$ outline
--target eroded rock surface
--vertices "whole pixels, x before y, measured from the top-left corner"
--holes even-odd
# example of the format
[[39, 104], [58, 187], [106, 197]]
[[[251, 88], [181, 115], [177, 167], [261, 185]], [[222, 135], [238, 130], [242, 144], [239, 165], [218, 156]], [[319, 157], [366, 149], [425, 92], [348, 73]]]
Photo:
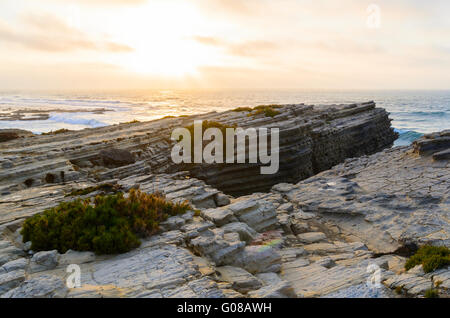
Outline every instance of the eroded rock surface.
[[[441, 153], [447, 148], [428, 145], [435, 139], [446, 138], [445, 132], [424, 137], [427, 151], [418, 151], [417, 145], [390, 149], [368, 156], [347, 160], [329, 170], [297, 183], [286, 183], [290, 179], [277, 175], [270, 181], [245, 175], [238, 169], [235, 174], [225, 170], [217, 175], [203, 176], [204, 181], [192, 177], [193, 171], [168, 173], [168, 162], [163, 160], [171, 144], [167, 141], [159, 143], [162, 132], [154, 122], [93, 129], [89, 137], [83, 132], [73, 132], [82, 139], [60, 152], [51, 153], [52, 147], [61, 146], [70, 134], [38, 137], [36, 147], [22, 139], [4, 143], [9, 147], [0, 149], [1, 153], [16, 156], [13, 170], [17, 176], [1, 183], [3, 191], [0, 201], [0, 297], [330, 297], [423, 297], [427, 289], [439, 285], [440, 295], [448, 295], [450, 269], [445, 267], [427, 275], [418, 268], [404, 271], [405, 258], [415, 246], [427, 243], [449, 246], [449, 161]], [[55, 251], [30, 252], [30, 244], [22, 242], [20, 231], [24, 219], [64, 201], [118, 191], [127, 191], [133, 188], [149, 193], [161, 192], [173, 202], [188, 201], [197, 210], [170, 218], [161, 224], [160, 232], [144, 240], [139, 248], [121, 255], [95, 255], [89, 252], [69, 251], [62, 255]], [[385, 122], [387, 115], [370, 103], [336, 107], [335, 113], [303, 105], [290, 105], [274, 118], [252, 118], [234, 111], [222, 114], [225, 123], [242, 122], [248, 126], [284, 122], [285, 126], [306, 124], [301, 136], [312, 138], [307, 144], [315, 150], [308, 151], [306, 146], [297, 147], [292, 155], [300, 158], [302, 164], [293, 170], [293, 182], [330, 167], [348, 157], [374, 152], [386, 146], [392, 135], [388, 126], [374, 139], [370, 138], [373, 129]], [[107, 168], [99, 166], [98, 151], [113, 147], [129, 151], [137, 159], [134, 163]], [[251, 186], [262, 189], [277, 182], [270, 191], [235, 197], [225, 194], [213, 185], [222, 177], [224, 189], [234, 187], [246, 192]], [[70, 273], [66, 271], [71, 264], [79, 265], [81, 272], [81, 287], [67, 285]], [[101, 133], [114, 141], [95, 150], [86, 143], [100, 139], [93, 131]], [[173, 121], [165, 120], [168, 126], [186, 123], [182, 117]], [[30, 184], [12, 184], [22, 177], [31, 178]], [[22, 157], [27, 146], [34, 153], [27, 159]], [[80, 195], [73, 193], [89, 187], [93, 190]], [[217, 114], [206, 114], [198, 118], [214, 119]], [[149, 136], [144, 130], [150, 127], [155, 128]], [[309, 155], [299, 156], [299, 149], [305, 150]], [[338, 136], [335, 146], [328, 138]], [[2, 176], [13, 176], [2, 169]], [[327, 127], [320, 120], [332, 122]], [[310, 171], [298, 178], [300, 171]], [[300, 120], [301, 115], [313, 119]], [[122, 140], [122, 133], [131, 137]]]
[[[184, 170], [189, 170], [191, 175], [228, 194], [239, 195], [269, 190], [271, 186], [281, 182], [297, 182], [341, 162], [346, 158], [369, 154], [379, 151], [391, 145], [396, 138], [386, 111], [376, 107], [374, 102], [346, 105], [308, 105], [300, 104], [284, 105], [276, 110], [281, 113], [273, 117], [267, 117], [263, 114], [255, 115], [244, 112], [229, 111], [221, 113], [210, 113], [186, 117], [168, 118], [141, 123], [131, 123], [78, 131], [73, 131], [60, 134], [16, 139], [0, 143], [0, 193], [6, 194], [29, 187], [74, 181], [87, 181], [91, 178], [97, 182], [117, 178], [121, 179], [134, 175], [153, 173], [166, 173]], [[229, 126], [236, 125], [243, 128], [280, 128], [280, 169], [275, 175], [261, 175], [259, 164], [174, 165], [170, 155], [173, 143], [170, 139], [173, 129], [191, 125], [194, 120], [216, 121]], [[222, 206], [228, 204], [227, 196], [216, 196], [217, 206]]]

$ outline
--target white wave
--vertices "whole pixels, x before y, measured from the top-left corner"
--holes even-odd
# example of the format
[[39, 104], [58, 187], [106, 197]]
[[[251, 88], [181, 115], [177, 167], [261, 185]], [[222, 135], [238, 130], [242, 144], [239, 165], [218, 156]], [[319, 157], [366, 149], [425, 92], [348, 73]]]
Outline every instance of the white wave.
[[63, 115], [51, 115], [49, 119], [51, 121], [75, 125], [83, 125], [95, 128], [96, 127], [103, 127], [108, 125], [107, 123], [101, 122], [95, 119], [79, 118], [67, 117]]

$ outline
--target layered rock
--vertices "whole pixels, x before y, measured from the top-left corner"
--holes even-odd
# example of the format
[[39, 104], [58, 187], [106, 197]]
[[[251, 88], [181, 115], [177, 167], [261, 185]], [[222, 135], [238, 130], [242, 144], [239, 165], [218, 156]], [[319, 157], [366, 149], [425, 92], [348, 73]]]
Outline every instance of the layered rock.
[[[37, 136], [12, 140], [0, 144], [1, 169], [0, 174], [0, 189], [2, 193], [13, 192], [20, 189], [47, 184], [93, 179], [98, 181], [116, 178], [122, 179], [137, 174], [172, 172], [182, 170], [189, 170], [192, 175], [227, 193], [237, 195], [252, 193], [256, 191], [268, 191], [272, 185], [282, 182], [296, 182], [331, 167], [347, 158], [373, 153], [391, 145], [396, 138], [386, 111], [375, 107], [375, 102], [361, 103], [363, 104], [315, 106], [301, 104], [287, 105], [277, 109], [280, 113], [274, 117], [231, 111], [176, 118], [169, 118], [142, 123], [124, 124], [47, 136]], [[185, 127], [192, 124], [194, 120], [217, 121], [225, 125], [234, 125], [244, 128], [280, 128], [280, 169], [275, 175], [261, 175], [259, 164], [230, 164], [174, 165], [169, 154], [174, 143], [169, 139], [174, 128]]]

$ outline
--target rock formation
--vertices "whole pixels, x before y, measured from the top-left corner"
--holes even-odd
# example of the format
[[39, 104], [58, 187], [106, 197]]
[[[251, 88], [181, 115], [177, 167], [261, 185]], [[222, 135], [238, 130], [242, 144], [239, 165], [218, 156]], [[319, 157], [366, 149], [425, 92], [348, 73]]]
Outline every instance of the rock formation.
[[[196, 116], [162, 119], [149, 122], [124, 124], [47, 136], [39, 136], [0, 143], [0, 191], [5, 193], [46, 183], [55, 183], [91, 179], [101, 181], [113, 178], [122, 178], [137, 174], [174, 172], [182, 170], [189, 170], [192, 176], [203, 180], [226, 193], [234, 195], [248, 194], [257, 191], [267, 191], [275, 184], [282, 182], [294, 183], [330, 168], [348, 158], [374, 153], [392, 145], [396, 135], [390, 125], [388, 114], [384, 109], [376, 108], [372, 101], [363, 104], [315, 106], [301, 104], [285, 105], [277, 110], [281, 113], [273, 117], [267, 117], [263, 114], [255, 115], [245, 111], [240, 112], [230, 111], [219, 113], [214, 112]], [[203, 120], [216, 121], [226, 125], [236, 125], [245, 129], [251, 127], [280, 128], [280, 168], [277, 174], [261, 176], [259, 164], [232, 164], [175, 165], [171, 160], [170, 153], [173, 142], [169, 139], [174, 128], [190, 126], [194, 120]]]
[[[225, 123], [237, 122], [256, 126], [282, 123], [285, 130], [300, 124], [299, 114], [303, 111], [319, 117], [307, 123], [304, 133], [292, 134], [292, 141], [293, 153], [304, 156], [293, 180], [277, 174], [272, 182], [245, 174], [239, 165], [234, 175], [233, 170], [223, 170], [223, 181], [219, 189], [214, 185], [220, 178], [203, 174], [201, 180], [191, 176], [202, 171], [176, 171], [166, 157], [171, 145], [167, 138], [171, 127], [187, 125], [186, 118], [168, 119], [147, 123], [122, 125], [55, 135], [20, 139], [2, 144], [2, 195], [0, 201], [0, 297], [332, 297], [399, 297], [403, 295], [422, 297], [430, 286], [439, 284], [439, 293], [448, 295], [450, 284], [450, 267], [443, 268], [426, 275], [420, 266], [404, 271], [405, 258], [418, 246], [426, 243], [450, 246], [449, 203], [450, 161], [441, 154], [450, 148], [444, 141], [448, 134], [443, 132], [426, 136], [411, 146], [388, 149], [369, 155], [391, 144], [394, 137], [386, 113], [369, 103], [352, 106], [338, 106], [334, 114], [323, 109], [301, 105], [290, 105], [274, 118], [253, 118], [237, 112], [226, 112], [219, 117]], [[148, 193], [160, 192], [174, 202], [188, 200], [197, 211], [170, 218], [163, 223], [159, 233], [142, 241], [141, 247], [124, 254], [99, 257], [89, 252], [69, 251], [62, 255], [55, 251], [32, 252], [29, 243], [23, 243], [20, 231], [24, 219], [62, 201], [73, 200], [75, 191], [89, 187], [96, 190], [80, 196], [86, 198], [105, 192], [137, 188]], [[105, 166], [99, 151], [112, 148], [125, 150], [134, 155], [135, 162]], [[78, 264], [81, 270], [81, 287], [71, 288], [66, 284], [68, 264]], [[236, 197], [229, 196], [229, 186], [242, 184], [246, 177], [249, 181], [245, 192], [262, 189], [274, 184], [269, 190]], [[112, 151], [112, 158], [129, 158], [128, 153]], [[197, 117], [209, 120], [220, 116], [213, 113]], [[370, 286], [372, 274], [377, 274], [380, 279]], [[207, 167], [216, 172], [220, 175], [219, 167]], [[305, 179], [310, 174], [329, 169]], [[163, 133], [161, 123], [168, 127]], [[101, 138], [110, 141], [96, 143]], [[47, 174], [55, 175], [51, 181]]]

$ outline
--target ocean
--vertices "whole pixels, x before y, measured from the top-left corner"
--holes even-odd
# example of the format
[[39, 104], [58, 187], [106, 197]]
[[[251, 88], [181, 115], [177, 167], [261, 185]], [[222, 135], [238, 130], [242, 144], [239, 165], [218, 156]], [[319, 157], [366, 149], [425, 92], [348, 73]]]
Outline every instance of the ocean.
[[424, 134], [450, 128], [450, 91], [304, 91], [286, 90], [282, 91], [246, 90], [191, 91], [185, 90], [151, 90], [147, 91], [107, 92], [73, 92], [69, 93], [7, 92], [0, 93], [0, 129], [9, 128], [16, 128], [28, 130], [38, 134], [63, 128], [74, 130], [103, 126], [136, 120], [142, 121], [155, 119], [170, 115], [185, 115], [213, 111], [222, 111], [236, 107], [253, 106], [264, 104], [285, 104], [294, 103], [317, 104], [336, 104], [360, 102], [374, 100], [378, 106], [386, 109], [393, 120], [392, 125], [400, 135], [399, 139], [395, 142], [396, 146], [407, 145]]

